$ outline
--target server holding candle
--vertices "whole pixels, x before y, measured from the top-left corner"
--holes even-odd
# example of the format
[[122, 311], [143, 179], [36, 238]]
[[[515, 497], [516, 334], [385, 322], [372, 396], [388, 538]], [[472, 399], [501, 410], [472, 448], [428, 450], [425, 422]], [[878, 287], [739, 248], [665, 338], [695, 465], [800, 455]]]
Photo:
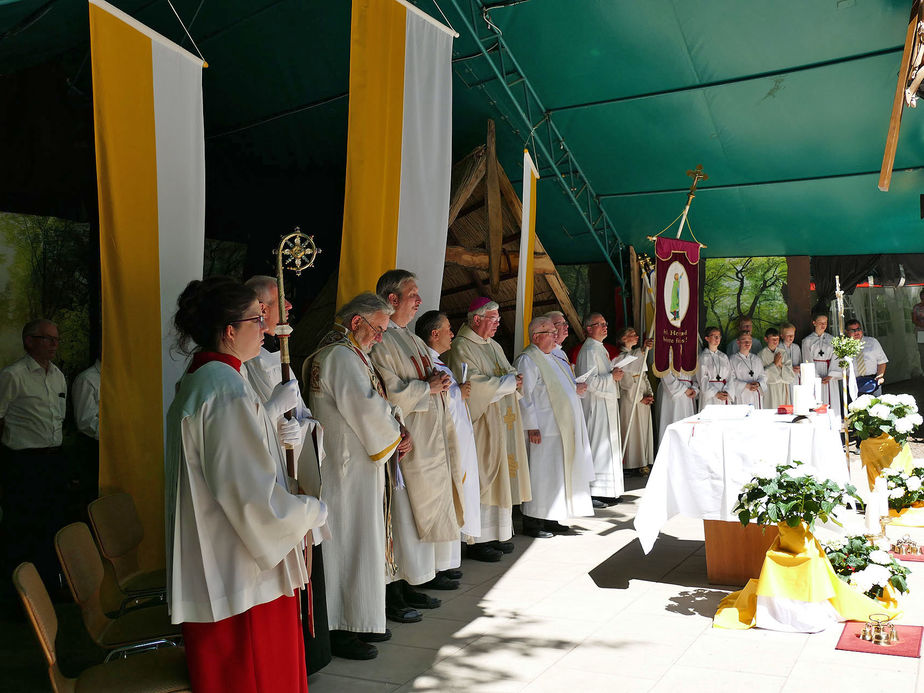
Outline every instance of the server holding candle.
[[[815, 375], [820, 378], [820, 391], [816, 390], [816, 396], [819, 404], [828, 404], [829, 410], [836, 414], [840, 413], [840, 402], [839, 389], [837, 381], [842, 377], [842, 372], [833, 351], [832, 336], [827, 332], [828, 316], [822, 313], [818, 313], [813, 316], [814, 332], [804, 339], [801, 346], [803, 360], [807, 363], [813, 363], [815, 367]], [[814, 381], [806, 377], [805, 369], [803, 369], [801, 383], [810, 384]]]

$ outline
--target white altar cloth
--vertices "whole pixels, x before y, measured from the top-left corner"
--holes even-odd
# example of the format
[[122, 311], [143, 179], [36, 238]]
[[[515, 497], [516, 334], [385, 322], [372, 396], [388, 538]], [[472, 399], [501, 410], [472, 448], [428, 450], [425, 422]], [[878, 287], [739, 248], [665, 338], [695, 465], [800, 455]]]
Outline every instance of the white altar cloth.
[[842, 485], [849, 483], [849, 474], [839, 430], [840, 420], [831, 414], [812, 415], [811, 420], [799, 423], [780, 422], [769, 412], [744, 419], [720, 421], [702, 421], [695, 415], [674, 423], [666, 429], [633, 524], [644, 552], [650, 552], [662, 526], [677, 515], [712, 520], [737, 521], [737, 517], [732, 513], [742, 486], [750, 481], [757, 470], [763, 475], [773, 474], [775, 465], [797, 460], [812, 468], [819, 478], [830, 478]]

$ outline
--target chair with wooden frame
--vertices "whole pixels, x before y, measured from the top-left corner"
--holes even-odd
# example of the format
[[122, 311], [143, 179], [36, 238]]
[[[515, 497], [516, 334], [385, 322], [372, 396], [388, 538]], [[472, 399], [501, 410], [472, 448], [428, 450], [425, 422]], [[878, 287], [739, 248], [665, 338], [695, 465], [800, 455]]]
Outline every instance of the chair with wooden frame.
[[104, 568], [102, 559], [88, 527], [85, 523], [77, 522], [63, 528], [55, 535], [55, 547], [72, 595], [79, 606], [86, 630], [92, 639], [102, 648], [111, 651], [108, 658], [118, 653], [124, 648], [131, 648], [140, 643], [159, 641], [169, 645], [178, 644], [182, 640], [180, 626], [171, 624], [165, 606], [129, 611], [115, 618], [111, 618], [103, 611], [100, 594], [104, 576]]
[[78, 691], [93, 691], [97, 693], [179, 693], [191, 691], [187, 669], [184, 648], [174, 647], [141, 652], [132, 656], [93, 666], [81, 672], [77, 678], [69, 678], [62, 673], [58, 665], [56, 650], [56, 638], [58, 630], [57, 616], [47, 591], [33, 563], [22, 563], [14, 570], [12, 578], [34, 630], [48, 665], [48, 671], [54, 693], [74, 693]]

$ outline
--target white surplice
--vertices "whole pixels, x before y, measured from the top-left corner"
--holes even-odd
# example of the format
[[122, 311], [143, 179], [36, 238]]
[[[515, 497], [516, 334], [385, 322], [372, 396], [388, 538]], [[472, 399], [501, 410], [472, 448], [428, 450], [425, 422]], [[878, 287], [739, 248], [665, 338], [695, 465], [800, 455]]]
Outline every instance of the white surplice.
[[[751, 353], [745, 355], [740, 352], [729, 358], [731, 374], [729, 389], [735, 405], [751, 404], [757, 409], [763, 408], [767, 394], [767, 380], [760, 357]], [[758, 383], [760, 387], [755, 391], [747, 390], [746, 385], [750, 383]]]
[[480, 492], [477, 455], [473, 427], [468, 408], [452, 370], [442, 361], [439, 354], [433, 348], [429, 349], [432, 362], [435, 369], [450, 376], [452, 382], [448, 392], [450, 409], [457, 439], [460, 463], [463, 474], [462, 491], [463, 489], [464, 523], [461, 528], [463, 540], [476, 539], [481, 536], [481, 519]]
[[700, 354], [698, 365], [699, 398], [700, 410], [711, 404], [730, 404], [730, 402], [719, 400], [716, 396], [721, 392], [729, 392], [728, 385], [731, 375], [728, 356], [723, 352], [706, 348]]
[[841, 416], [840, 399], [841, 378], [843, 374], [833, 351], [833, 338], [829, 333], [825, 332], [820, 335], [813, 332], [804, 339], [801, 346], [803, 361], [814, 363], [816, 377], [823, 378], [831, 375], [831, 380], [827, 383], [821, 385], [821, 397], [819, 404], [826, 403], [835, 415]]
[[[593, 462], [583, 413], [574, 386], [573, 373], [559, 358], [529, 347], [516, 360], [517, 371], [523, 376], [522, 397], [520, 407], [524, 430], [539, 430], [542, 438], [539, 444], [527, 443], [531, 476], [532, 500], [522, 504], [522, 513], [530, 517], [558, 521], [578, 516], [593, 516], [593, 510], [589, 486], [594, 477]], [[546, 367], [537, 364], [529, 354], [545, 360]], [[570, 431], [561, 427], [559, 418], [570, 423]], [[550, 384], [546, 379], [555, 377], [557, 382]], [[566, 434], [571, 436], [570, 444], [563, 439]]]
[[619, 414], [619, 387], [613, 379], [611, 361], [607, 350], [602, 342], [588, 337], [583, 344], [577, 357], [577, 371], [579, 376], [594, 368], [594, 373], [587, 378], [587, 394], [581, 401], [589, 437], [594, 467], [594, 479], [591, 485], [592, 496], [616, 498], [625, 492], [622, 468], [621, 437]]
[[385, 487], [385, 467], [400, 442], [399, 411], [385, 399], [369, 360], [351, 338], [324, 348], [315, 355], [308, 368], [309, 405], [325, 429], [324, 443], [326, 461], [321, 470], [324, 497], [329, 507], [328, 523], [333, 539], [324, 544], [324, 568], [330, 630], [347, 630], [357, 632], [385, 632], [386, 545], [383, 506]]
[[[786, 349], [780, 345], [772, 352], [767, 346], [759, 353], [762, 361], [767, 379], [768, 394], [763, 408], [776, 410], [779, 406], [792, 404], [791, 387], [795, 379], [795, 375], [789, 355]], [[774, 362], [776, 353], [782, 353], [782, 361], [779, 367]]]
[[[673, 423], [694, 414], [696, 410], [696, 404], [699, 386], [695, 375], [686, 375], [678, 376], [671, 372], [667, 372], [662, 376], [658, 391], [658, 441], [662, 439], [666, 428]], [[694, 397], [690, 397], [686, 395], [688, 388], [695, 391]]]
[[[622, 368], [626, 374], [619, 383], [620, 391], [620, 418], [621, 434], [625, 447], [623, 462], [624, 468], [632, 469], [650, 466], [653, 462], [653, 435], [651, 406], [641, 403], [643, 398], [653, 394], [647, 375], [647, 365], [643, 349], [636, 347], [630, 351], [622, 350], [619, 358], [628, 353], [638, 358]], [[636, 392], [636, 386], [640, 383], [637, 396], [632, 400]], [[632, 416], [633, 408], [636, 413]]]

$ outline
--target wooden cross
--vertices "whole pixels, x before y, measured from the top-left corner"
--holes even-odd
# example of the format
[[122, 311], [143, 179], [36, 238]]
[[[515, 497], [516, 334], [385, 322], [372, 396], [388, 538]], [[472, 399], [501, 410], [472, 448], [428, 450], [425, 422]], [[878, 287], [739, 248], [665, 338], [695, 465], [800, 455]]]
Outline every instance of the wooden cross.
[[507, 426], [507, 430], [513, 430], [513, 424], [516, 420], [516, 416], [513, 411], [511, 407], [508, 407], [507, 411], [503, 419]]
[[894, 164], [904, 104], [915, 107], [917, 98], [917, 90], [924, 78], [924, 17], [922, 13], [924, 5], [920, 0], [914, 0], [908, 26], [891, 114], [878, 186], [881, 191], [888, 191]]

